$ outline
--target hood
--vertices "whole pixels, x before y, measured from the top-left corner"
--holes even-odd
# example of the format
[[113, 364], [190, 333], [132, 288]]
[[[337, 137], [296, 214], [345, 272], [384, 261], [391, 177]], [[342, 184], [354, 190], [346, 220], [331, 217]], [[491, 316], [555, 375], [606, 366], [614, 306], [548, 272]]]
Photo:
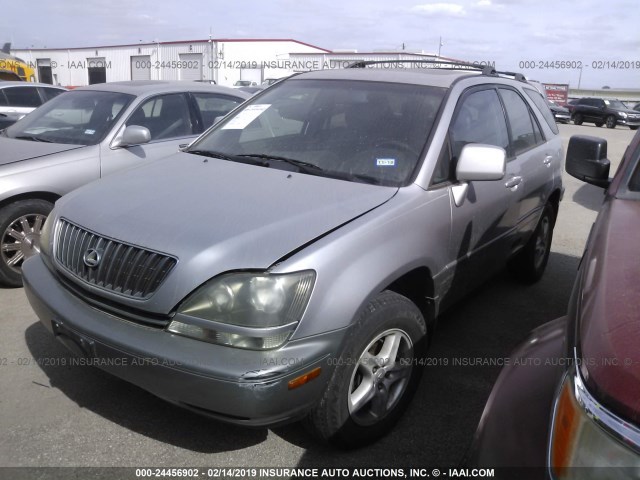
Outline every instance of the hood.
[[566, 108], [561, 106], [555, 105], [549, 105], [549, 107], [552, 112], [561, 113], [569, 113], [569, 110]]
[[62, 144], [41, 142], [15, 139], [7, 137], [0, 137], [0, 165], [8, 164], [36, 158], [61, 152], [85, 147], [82, 145]]
[[59, 201], [58, 215], [105, 236], [178, 257], [178, 263], [161, 288], [149, 301], [149, 308], [168, 311], [190, 291], [221, 272], [240, 269], [267, 269], [285, 255], [333, 229], [382, 204], [394, 196], [398, 188], [369, 185], [214, 159], [180, 152], [156, 163], [115, 175], [76, 190]]
[[582, 359], [588, 373], [586, 382], [601, 401], [635, 423], [640, 423], [640, 260], [637, 241], [640, 236], [640, 201], [616, 199], [609, 197], [599, 215], [589, 241], [589, 250], [583, 261], [582, 297], [580, 311], [579, 335]]

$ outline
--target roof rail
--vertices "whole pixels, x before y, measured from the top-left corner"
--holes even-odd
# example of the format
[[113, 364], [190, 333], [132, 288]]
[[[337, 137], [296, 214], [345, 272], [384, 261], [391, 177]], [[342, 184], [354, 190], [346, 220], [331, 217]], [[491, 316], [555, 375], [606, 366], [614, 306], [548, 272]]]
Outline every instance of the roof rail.
[[[441, 68], [436, 65], [444, 65], [456, 67], [461, 67], [459, 69], [480, 71], [482, 75], [491, 76], [499, 76], [501, 75], [513, 77], [516, 81], [527, 83], [526, 77], [521, 73], [502, 71], [497, 71], [494, 67], [489, 65], [485, 66], [466, 62], [459, 62], [419, 59], [400, 59], [396, 60], [367, 60], [357, 61], [347, 66], [346, 68], [364, 68], [371, 65], [395, 63], [397, 64], [414, 63], [429, 64], [434, 65], [432, 68], [436, 69]], [[450, 69], [444, 67], [442, 69]]]
[[522, 82], [527, 83], [526, 77], [523, 74], [514, 72], [500, 71], [495, 70], [495, 68], [491, 66], [487, 66], [483, 68], [482, 73], [483, 75], [492, 76], [497, 76], [501, 75], [510, 76], [516, 80]]
[[[395, 63], [398, 64], [403, 64], [407, 63], [411, 64], [415, 64], [419, 63], [423, 64], [440, 65], [445, 65], [461, 67], [464, 69], [472, 69], [480, 71], [483, 70], [480, 65], [464, 62], [457, 62], [436, 60], [418, 59], [398, 59], [396, 60], [367, 60], [357, 61], [345, 68], [364, 68], [370, 65], [385, 64]], [[432, 68], [438, 68], [437, 66]]]

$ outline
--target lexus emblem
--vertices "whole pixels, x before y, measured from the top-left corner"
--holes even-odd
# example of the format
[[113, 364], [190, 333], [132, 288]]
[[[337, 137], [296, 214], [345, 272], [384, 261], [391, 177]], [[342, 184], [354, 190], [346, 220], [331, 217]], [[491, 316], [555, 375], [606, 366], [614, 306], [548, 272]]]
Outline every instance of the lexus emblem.
[[98, 266], [101, 260], [101, 252], [94, 248], [90, 248], [84, 253], [83, 258], [84, 264], [90, 268], [94, 268]]

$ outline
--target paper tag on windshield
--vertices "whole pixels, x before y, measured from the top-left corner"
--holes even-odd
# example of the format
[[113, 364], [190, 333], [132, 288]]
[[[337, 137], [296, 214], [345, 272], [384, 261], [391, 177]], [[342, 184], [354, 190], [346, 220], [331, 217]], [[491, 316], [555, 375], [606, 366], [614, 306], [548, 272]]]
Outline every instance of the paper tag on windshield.
[[92, 135], [95, 134], [95, 130], [93, 129], [87, 129], [83, 132], [88, 135]]
[[376, 165], [379, 166], [387, 166], [391, 167], [395, 166], [395, 159], [389, 158], [379, 158], [377, 159], [376, 160]]
[[248, 125], [271, 106], [271, 104], [255, 104], [247, 107], [222, 127], [222, 129], [244, 129]]

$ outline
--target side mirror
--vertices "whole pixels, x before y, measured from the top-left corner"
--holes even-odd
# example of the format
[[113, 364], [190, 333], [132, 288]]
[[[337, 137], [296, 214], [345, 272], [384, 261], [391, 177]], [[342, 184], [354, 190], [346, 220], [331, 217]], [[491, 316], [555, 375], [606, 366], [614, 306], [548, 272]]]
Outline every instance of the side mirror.
[[454, 199], [455, 205], [459, 207], [463, 204], [466, 197], [469, 186], [468, 182], [473, 181], [484, 181], [499, 180], [505, 177], [506, 169], [506, 153], [504, 149], [499, 147], [482, 144], [467, 144], [463, 148], [458, 159], [456, 170], [456, 178], [460, 183], [452, 187], [452, 192]]
[[601, 138], [582, 135], [574, 135], [570, 139], [566, 157], [566, 162], [565, 166], [567, 173], [580, 180], [597, 186], [605, 188], [609, 186], [610, 182], [609, 178], [610, 162], [607, 158], [607, 141]]
[[468, 144], [463, 147], [457, 163], [456, 174], [457, 180], [461, 182], [470, 181], [476, 181], [499, 180], [504, 177], [506, 170], [506, 155], [505, 150], [499, 147], [481, 144]]
[[130, 125], [125, 128], [122, 134], [121, 138], [115, 142], [112, 148], [119, 147], [125, 147], [143, 144], [148, 143], [151, 139], [151, 135], [149, 129], [145, 127], [136, 125]]

